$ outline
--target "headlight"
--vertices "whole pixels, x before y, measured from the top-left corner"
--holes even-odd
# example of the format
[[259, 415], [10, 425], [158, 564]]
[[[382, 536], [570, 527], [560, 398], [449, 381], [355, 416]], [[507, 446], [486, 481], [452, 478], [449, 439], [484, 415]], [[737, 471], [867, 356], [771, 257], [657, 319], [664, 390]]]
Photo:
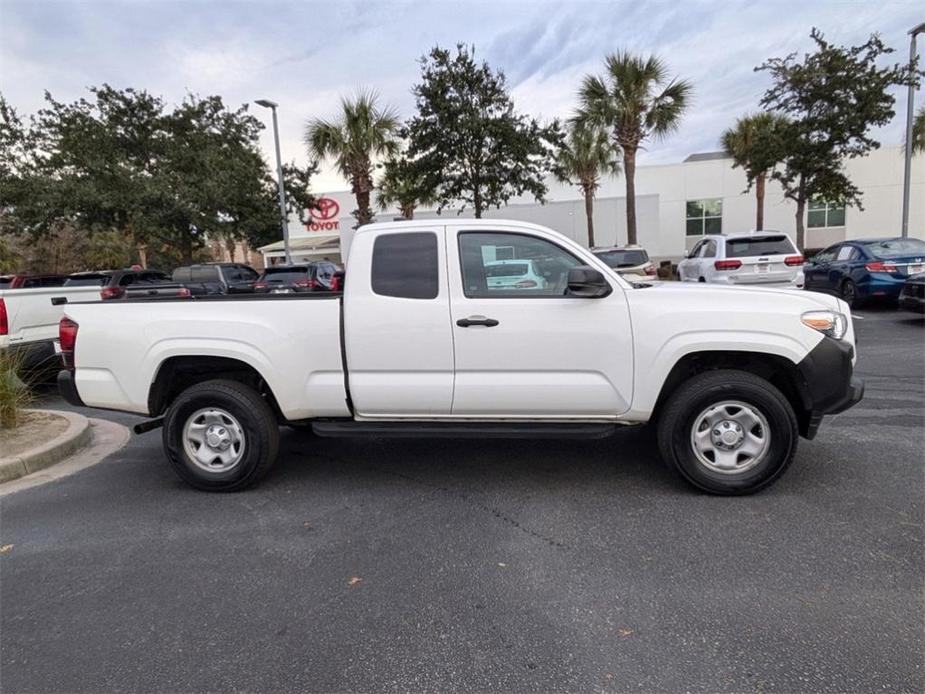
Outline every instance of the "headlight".
[[804, 325], [819, 331], [835, 339], [842, 339], [847, 332], [848, 322], [845, 315], [838, 312], [825, 310], [807, 312], [802, 314], [801, 320]]

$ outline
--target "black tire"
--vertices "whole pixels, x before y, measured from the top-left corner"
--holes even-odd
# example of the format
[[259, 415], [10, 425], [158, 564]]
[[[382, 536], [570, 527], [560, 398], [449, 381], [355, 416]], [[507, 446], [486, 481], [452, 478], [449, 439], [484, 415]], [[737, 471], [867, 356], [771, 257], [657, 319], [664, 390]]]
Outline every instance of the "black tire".
[[704, 283], [706, 282], [705, 278], [701, 276], [698, 280], [699, 283]]
[[[662, 410], [658, 422], [658, 444], [662, 458], [676, 469], [685, 480], [702, 491], [720, 495], [741, 495], [753, 493], [771, 484], [785, 471], [795, 456], [799, 434], [795, 414], [790, 404], [781, 392], [769, 382], [750, 373], [736, 370], [716, 370], [694, 376], [679, 387], [669, 398]], [[699, 415], [713, 405], [725, 401], [741, 402], [758, 411], [767, 420], [769, 440], [765, 454], [754, 466], [741, 472], [719, 472], [712, 469], [698, 459], [691, 442], [692, 432]]]
[[857, 287], [853, 281], [847, 278], [842, 284], [840, 292], [841, 298], [847, 303], [850, 308], [856, 307], [859, 302]]
[[[163, 442], [165, 453], [172, 468], [183, 481], [196, 489], [213, 492], [234, 492], [253, 486], [263, 478], [275, 462], [278, 453], [279, 427], [273, 411], [265, 400], [256, 390], [240, 382], [229, 380], [211, 380], [194, 385], [183, 391], [171, 405], [166, 415], [163, 431]], [[209, 471], [202, 468], [191, 458], [183, 441], [184, 428], [188, 420], [197, 412], [209, 408], [219, 408], [234, 418], [243, 434], [241, 457], [227, 470]]]

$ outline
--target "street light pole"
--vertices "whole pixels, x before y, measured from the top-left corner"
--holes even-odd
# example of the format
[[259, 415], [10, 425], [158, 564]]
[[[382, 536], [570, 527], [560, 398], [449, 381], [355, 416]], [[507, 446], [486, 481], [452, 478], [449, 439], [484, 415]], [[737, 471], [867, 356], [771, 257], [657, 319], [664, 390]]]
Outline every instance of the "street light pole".
[[[913, 130], [915, 85], [910, 83], [908, 87], [906, 132], [905, 141], [904, 174], [902, 210], [901, 236], [904, 238], [908, 237], [911, 177], [911, 167], [913, 143]], [[910, 37], [910, 69], [914, 68], [916, 61], [916, 38], [917, 34], [925, 32], [925, 22], [909, 31]]]
[[254, 102], [263, 107], [270, 108], [272, 112], [272, 116], [277, 166], [279, 199], [282, 230], [284, 243], [285, 261], [287, 265], [291, 264], [291, 259], [288, 224], [288, 218], [285, 193], [282, 162], [281, 157], [277, 116], [277, 108], [278, 104], [269, 100], [263, 99]]

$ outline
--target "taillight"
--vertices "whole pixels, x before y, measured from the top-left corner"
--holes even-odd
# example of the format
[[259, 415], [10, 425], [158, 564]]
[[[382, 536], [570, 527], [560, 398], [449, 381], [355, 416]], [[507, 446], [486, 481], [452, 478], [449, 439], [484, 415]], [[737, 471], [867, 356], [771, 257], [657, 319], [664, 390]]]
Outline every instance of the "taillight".
[[734, 270], [740, 268], [742, 264], [741, 260], [735, 259], [729, 260], [717, 260], [713, 263], [716, 270], [725, 271]]
[[4, 299], [0, 298], [0, 335], [8, 335], [9, 328], [7, 311]]
[[191, 296], [191, 292], [189, 288], [183, 287], [177, 291], [177, 296], [180, 297], [187, 298]]
[[803, 255], [787, 256], [784, 261], [785, 265], [790, 266], [800, 266], [805, 263]]
[[871, 272], [878, 272], [893, 273], [897, 272], [897, 268], [895, 264], [882, 261], [872, 261], [865, 265], [866, 269]]
[[534, 288], [538, 285], [534, 280], [522, 280], [517, 282], [516, 282], [514, 286], [519, 289]]
[[331, 280], [331, 291], [336, 292], [341, 291], [340, 282], [340, 276], [333, 276]]
[[256, 281], [253, 286], [255, 290], [262, 289], [260, 290], [265, 289], [268, 287], [268, 283], [265, 281]]
[[657, 270], [655, 266], [653, 265], [649, 265], [645, 267], [645, 274], [648, 275], [653, 275], [653, 276], [657, 274]]
[[59, 323], [59, 342], [61, 349], [63, 362], [66, 369], [75, 369], [74, 353], [79, 325], [76, 322], [66, 317], [62, 317]]
[[316, 281], [313, 279], [300, 279], [294, 282], [294, 286], [300, 287], [304, 287], [312, 289], [316, 288]]
[[125, 293], [125, 289], [120, 287], [105, 287], [101, 290], [100, 295], [102, 300], [106, 300], [115, 299], [121, 298]]

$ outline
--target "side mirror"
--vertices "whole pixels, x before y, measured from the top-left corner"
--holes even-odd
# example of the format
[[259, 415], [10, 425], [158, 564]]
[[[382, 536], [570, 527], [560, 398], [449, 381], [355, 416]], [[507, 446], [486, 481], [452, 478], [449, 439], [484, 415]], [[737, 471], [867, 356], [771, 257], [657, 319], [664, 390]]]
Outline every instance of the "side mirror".
[[577, 266], [569, 269], [568, 276], [568, 295], [583, 298], [602, 298], [607, 296], [612, 292], [612, 288], [600, 271], [589, 266]]

